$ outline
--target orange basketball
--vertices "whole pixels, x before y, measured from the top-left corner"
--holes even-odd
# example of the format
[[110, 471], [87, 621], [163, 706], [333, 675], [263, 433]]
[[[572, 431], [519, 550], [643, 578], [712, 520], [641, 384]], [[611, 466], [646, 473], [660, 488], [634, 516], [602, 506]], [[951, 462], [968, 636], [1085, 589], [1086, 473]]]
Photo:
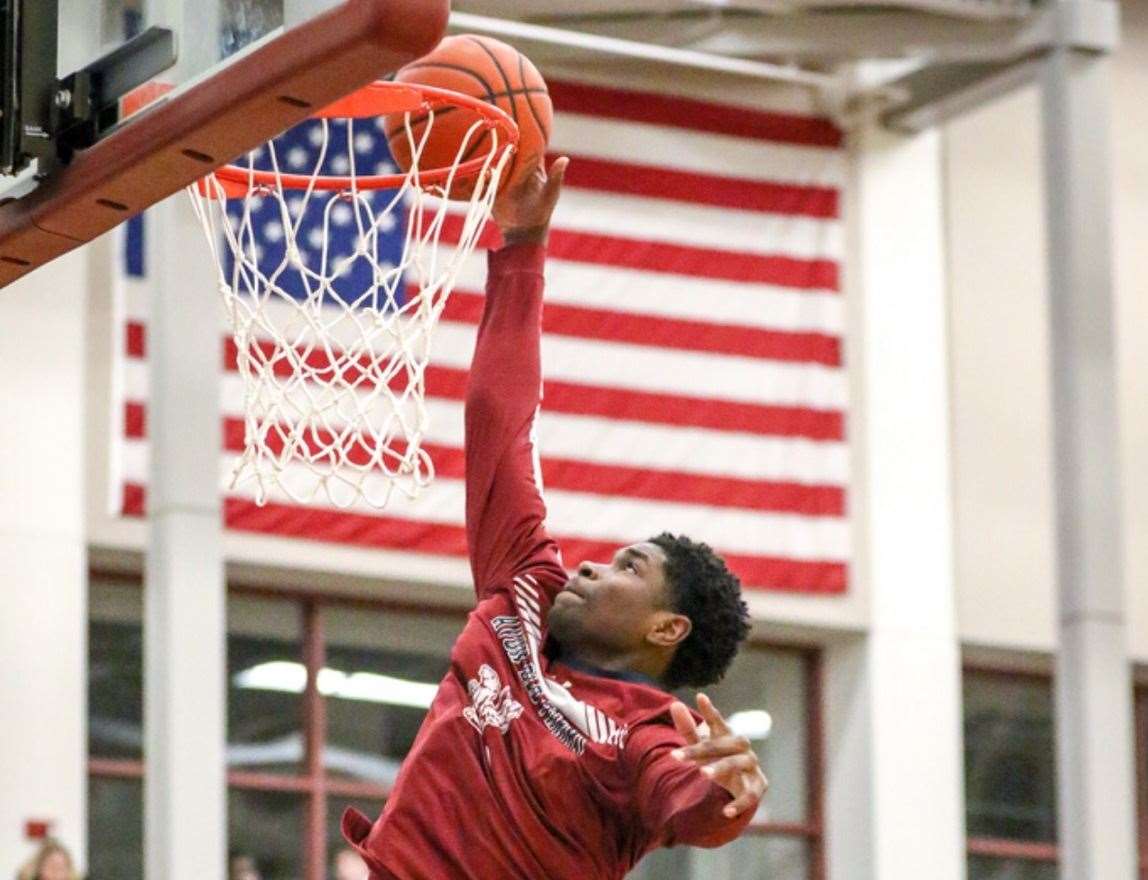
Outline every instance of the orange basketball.
[[[481, 99], [505, 111], [519, 126], [519, 138], [517, 149], [503, 175], [501, 188], [512, 184], [545, 153], [552, 125], [552, 106], [545, 82], [535, 66], [513, 47], [492, 38], [467, 34], [447, 37], [429, 54], [401, 68], [395, 75], [395, 81], [429, 85], [459, 92]], [[454, 163], [462, 142], [479, 115], [472, 111], [452, 107], [436, 111], [428, 138], [419, 163], [421, 169], [442, 168]], [[384, 128], [393, 159], [404, 172], [410, 169], [411, 151], [402, 113], [386, 117]], [[464, 161], [481, 156], [491, 147], [491, 132], [486, 130], [473, 136], [463, 156]], [[412, 116], [411, 127], [415, 144], [421, 142], [427, 122], [427, 116]], [[449, 198], [469, 198], [473, 188], [471, 181], [459, 181], [453, 185]]]

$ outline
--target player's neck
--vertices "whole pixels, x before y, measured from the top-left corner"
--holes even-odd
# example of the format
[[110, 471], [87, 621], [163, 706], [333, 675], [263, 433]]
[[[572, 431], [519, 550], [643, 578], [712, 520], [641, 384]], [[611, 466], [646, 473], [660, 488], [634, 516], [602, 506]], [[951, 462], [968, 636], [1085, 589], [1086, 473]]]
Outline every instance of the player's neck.
[[606, 651], [591, 645], [578, 645], [572, 646], [558, 645], [557, 659], [568, 664], [581, 666], [616, 673], [631, 673], [660, 683], [669, 661], [650, 652], [636, 651], [619, 653]]

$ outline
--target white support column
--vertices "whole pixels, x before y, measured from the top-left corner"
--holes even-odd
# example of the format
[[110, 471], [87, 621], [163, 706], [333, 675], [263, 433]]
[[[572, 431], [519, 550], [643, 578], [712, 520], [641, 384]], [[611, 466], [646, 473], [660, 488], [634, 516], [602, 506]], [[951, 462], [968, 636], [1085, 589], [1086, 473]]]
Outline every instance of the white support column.
[[33, 851], [24, 837], [27, 820], [48, 820], [51, 832], [69, 848], [83, 871], [87, 839], [87, 559], [84, 523], [84, 418], [87, 249], [73, 252], [0, 291], [0, 467], [0, 655], [3, 659], [0, 683], [0, 865], [10, 873]]
[[[148, 880], [224, 880], [227, 842], [225, 745], [226, 737], [226, 615], [219, 477], [221, 430], [219, 401], [221, 356], [218, 294], [211, 259], [185, 194], [179, 193], [149, 210], [146, 222], [146, 271], [152, 291], [147, 337], [150, 389], [147, 419], [150, 459], [147, 505], [150, 530], [145, 571], [145, 875]], [[180, 39], [180, 76], [208, 68], [218, 56], [218, 4], [153, 0], [148, 23], [173, 25]]]
[[147, 213], [147, 255], [152, 294], [147, 337], [150, 390], [147, 423], [151, 459], [147, 501], [150, 530], [145, 571], [145, 736], [146, 770], [145, 848], [147, 880], [223, 880], [226, 855], [226, 676], [225, 596], [219, 480], [220, 440], [219, 390], [221, 349], [216, 292], [201, 237], [182, 194], [159, 204]]
[[[1110, 61], [1102, 55], [1066, 46], [1057, 48], [1046, 62], [1042, 81], [1049, 254], [1051, 370], [1060, 644], [1057, 665], [1058, 810], [1062, 877], [1066, 880], [1131, 880], [1136, 874], [1134, 775], [1132, 757], [1131, 687], [1122, 578], [1123, 560], [1113, 310], [1113, 216]], [[1109, 0], [1089, 0], [1084, 7]]]
[[[24, 832], [28, 820], [43, 820], [73, 855], [82, 874], [87, 866], [87, 560], [85, 524], [85, 443], [87, 304], [91, 277], [88, 247], [47, 265], [0, 292], [0, 480], [0, 656], [4, 662], [0, 677], [0, 870], [12, 873], [33, 850]], [[91, 60], [98, 53], [99, 11], [83, 0], [64, 0], [60, 9], [58, 74], [68, 73]]]
[[950, 472], [949, 387], [940, 133], [932, 131], [907, 139], [868, 126], [859, 134], [851, 220], [854, 315], [851, 357], [858, 397], [850, 437], [857, 460], [856, 503], [858, 570], [872, 607], [868, 639], [828, 651], [828, 813], [830, 877], [834, 880], [962, 880], [966, 876], [960, 659], [954, 593]]

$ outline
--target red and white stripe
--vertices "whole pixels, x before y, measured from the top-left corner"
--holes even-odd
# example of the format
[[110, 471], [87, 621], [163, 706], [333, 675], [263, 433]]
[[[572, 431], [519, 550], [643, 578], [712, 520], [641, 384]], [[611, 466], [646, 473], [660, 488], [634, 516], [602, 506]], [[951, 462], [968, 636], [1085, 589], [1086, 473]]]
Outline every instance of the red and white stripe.
[[[561, 542], [567, 562], [608, 557], [617, 546], [668, 528], [705, 540], [724, 553], [749, 587], [816, 592], [844, 591], [851, 554], [848, 512], [847, 378], [841, 353], [845, 314], [839, 274], [844, 251], [840, 209], [846, 162], [839, 132], [823, 120], [732, 108], [715, 104], [559, 82], [550, 84], [558, 110], [551, 150], [574, 157], [550, 242], [543, 344], [544, 404], [536, 426], [551, 530]], [[461, 404], [482, 303], [485, 254], [467, 259], [436, 335], [427, 384], [431, 428], [426, 442], [436, 466], [437, 480], [416, 503], [396, 496], [385, 511], [297, 505], [276, 496], [261, 510], [243, 490], [227, 497], [226, 514], [230, 528], [454, 556], [465, 554]], [[143, 509], [147, 471], [146, 289], [128, 282], [123, 373], [123, 513], [136, 516]], [[242, 387], [232, 357], [224, 356], [222, 485], [242, 444]]]

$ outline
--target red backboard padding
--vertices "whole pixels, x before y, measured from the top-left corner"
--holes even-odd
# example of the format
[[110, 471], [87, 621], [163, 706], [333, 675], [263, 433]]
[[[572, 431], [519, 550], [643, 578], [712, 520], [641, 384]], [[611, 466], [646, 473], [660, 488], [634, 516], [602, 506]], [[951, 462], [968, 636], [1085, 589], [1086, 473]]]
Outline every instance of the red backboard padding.
[[335, 8], [287, 32], [186, 91], [177, 92], [132, 119], [95, 146], [77, 154], [73, 161], [29, 196], [0, 207], [0, 287], [110, 229], [135, 214], [275, 136], [335, 100], [431, 51], [444, 33], [449, 12], [449, 0], [347, 0]]

